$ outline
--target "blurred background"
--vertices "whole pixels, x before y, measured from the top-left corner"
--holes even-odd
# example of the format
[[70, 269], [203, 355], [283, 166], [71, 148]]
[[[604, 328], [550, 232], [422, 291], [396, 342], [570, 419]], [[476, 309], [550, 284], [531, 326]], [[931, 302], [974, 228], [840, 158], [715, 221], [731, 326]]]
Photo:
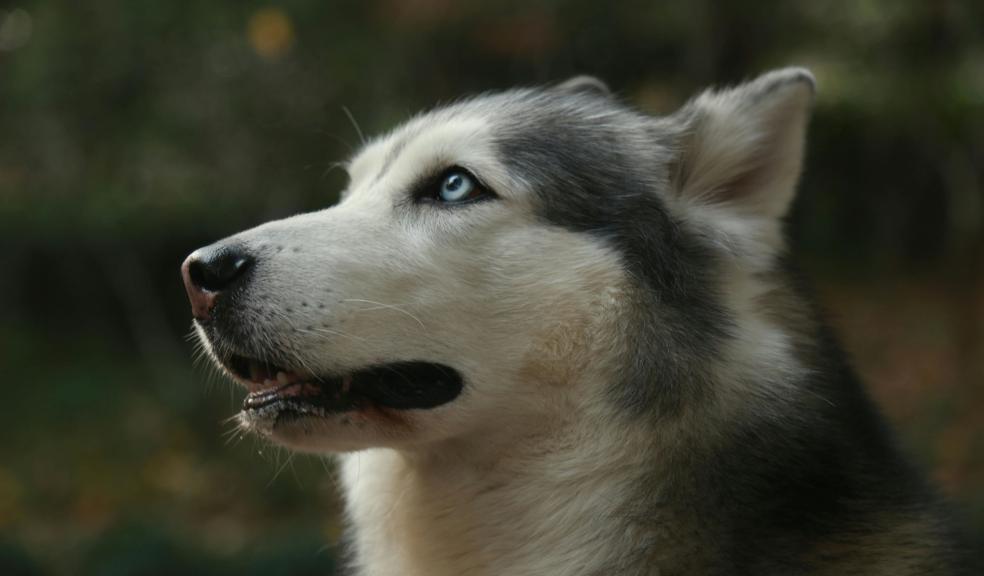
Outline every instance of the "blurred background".
[[668, 113], [705, 84], [736, 82], [772, 67], [798, 63], [813, 68], [820, 85], [801, 194], [790, 221], [794, 247], [850, 353], [908, 449], [956, 504], [979, 545], [984, 539], [984, 203], [984, 2], [859, 0], [803, 2], [666, 2], [382, 0], [327, 2], [41, 0], [0, 4], [0, 366], [5, 378], [0, 423], [0, 574], [331, 574], [336, 557], [339, 503], [329, 462], [276, 451], [228, 433], [241, 396], [191, 363], [190, 314], [178, 275], [179, 262], [194, 248], [263, 221], [329, 206], [346, 181], [332, 163], [347, 158], [361, 141], [348, 112], [368, 135], [385, 130], [415, 111], [476, 91], [554, 81], [582, 72], [599, 75], [628, 100], [653, 113]]

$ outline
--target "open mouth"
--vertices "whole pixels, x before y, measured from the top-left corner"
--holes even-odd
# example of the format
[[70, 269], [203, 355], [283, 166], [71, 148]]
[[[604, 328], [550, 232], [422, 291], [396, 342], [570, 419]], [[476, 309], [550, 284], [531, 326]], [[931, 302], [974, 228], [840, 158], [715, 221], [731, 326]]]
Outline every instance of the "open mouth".
[[244, 413], [264, 419], [285, 416], [320, 416], [367, 409], [373, 407], [401, 410], [433, 408], [449, 402], [460, 394], [463, 384], [462, 376], [454, 369], [442, 364], [419, 361], [405, 361], [373, 365], [344, 375], [314, 375], [303, 371], [288, 369], [263, 360], [234, 355], [223, 362], [227, 369], [249, 389], [243, 405]]

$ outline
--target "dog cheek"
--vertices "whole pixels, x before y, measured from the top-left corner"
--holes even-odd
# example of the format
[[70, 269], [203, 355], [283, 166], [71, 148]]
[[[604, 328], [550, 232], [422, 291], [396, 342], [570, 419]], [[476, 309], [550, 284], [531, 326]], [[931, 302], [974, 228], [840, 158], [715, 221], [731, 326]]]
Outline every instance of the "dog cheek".
[[613, 287], [598, 289], [594, 296], [576, 305], [570, 305], [556, 311], [559, 319], [538, 331], [532, 340], [532, 344], [523, 357], [518, 374], [520, 381], [554, 387], [567, 386], [581, 378], [585, 373], [596, 368], [587, 360], [607, 357], [606, 351], [611, 349], [610, 343], [617, 337], [617, 328], [620, 315], [621, 290]]
[[587, 320], [575, 319], [568, 322], [556, 323], [540, 333], [524, 356], [518, 373], [520, 381], [552, 387], [562, 387], [578, 377], [585, 369], [589, 338]]

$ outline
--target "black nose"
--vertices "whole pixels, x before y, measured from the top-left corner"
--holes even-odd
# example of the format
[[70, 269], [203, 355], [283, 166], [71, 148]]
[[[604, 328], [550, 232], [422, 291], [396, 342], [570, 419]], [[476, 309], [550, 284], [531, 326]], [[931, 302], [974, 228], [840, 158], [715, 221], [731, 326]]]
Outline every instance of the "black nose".
[[230, 289], [238, 280], [242, 279], [254, 264], [254, 258], [240, 246], [219, 245], [200, 249], [191, 254], [182, 264], [182, 276], [196, 318], [205, 319], [214, 304], [215, 298], [220, 292]]
[[249, 269], [253, 262], [253, 258], [240, 249], [234, 248], [222, 247], [214, 250], [203, 249], [198, 251], [189, 258], [188, 269], [191, 281], [199, 288], [214, 292], [219, 292], [228, 288]]

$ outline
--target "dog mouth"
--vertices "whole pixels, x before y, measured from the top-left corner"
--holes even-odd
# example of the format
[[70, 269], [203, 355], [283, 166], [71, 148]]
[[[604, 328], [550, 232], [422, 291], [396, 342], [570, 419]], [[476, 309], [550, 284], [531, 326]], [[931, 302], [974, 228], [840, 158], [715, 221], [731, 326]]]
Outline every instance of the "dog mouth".
[[234, 355], [221, 361], [224, 367], [248, 389], [242, 408], [246, 416], [254, 419], [278, 421], [282, 418], [304, 416], [322, 417], [347, 412], [361, 411], [377, 408], [396, 410], [431, 409], [452, 401], [460, 394], [463, 387], [463, 379], [456, 370], [443, 364], [421, 361], [403, 361], [370, 365], [349, 373], [318, 375], [305, 370], [286, 368], [262, 359]]

